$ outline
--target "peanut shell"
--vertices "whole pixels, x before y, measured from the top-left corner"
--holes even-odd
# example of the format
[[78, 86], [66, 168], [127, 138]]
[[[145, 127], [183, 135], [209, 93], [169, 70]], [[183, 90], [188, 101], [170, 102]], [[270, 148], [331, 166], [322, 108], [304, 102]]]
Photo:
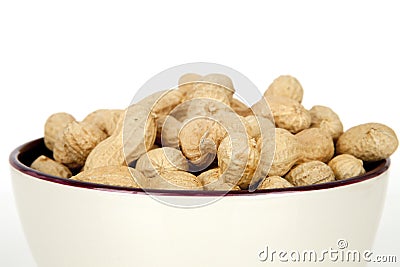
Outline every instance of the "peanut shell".
[[320, 128], [326, 131], [330, 134], [335, 142], [343, 132], [343, 126], [341, 121], [339, 117], [333, 110], [328, 107], [318, 105], [312, 107], [310, 111], [311, 119], [311, 123], [310, 128]]
[[163, 115], [167, 115], [171, 113], [171, 111], [183, 101], [183, 94], [180, 90], [173, 89], [167, 90], [157, 92], [150, 95], [144, 98], [137, 103], [132, 106], [139, 105], [149, 109], [153, 116], [157, 117]]
[[89, 155], [84, 166], [84, 170], [87, 170], [104, 166], [121, 166], [126, 165], [137, 159], [154, 145], [157, 130], [155, 118], [148, 108], [141, 105], [131, 105], [125, 112], [125, 116], [121, 116], [116, 129], [112, 135], [97, 145]]
[[[227, 104], [229, 104], [233, 97], [235, 90], [232, 81], [227, 75], [214, 73], [202, 77], [201, 81], [194, 84], [193, 91], [190, 93], [197, 93], [203, 91], [207, 93], [200, 93], [197, 97], [201, 96], [202, 97], [207, 97], [207, 94], [211, 98], [217, 99], [221, 100], [221, 95], [226, 95], [228, 100]], [[187, 94], [187, 99], [195, 98], [192, 94]], [[212, 98], [211, 95], [216, 95]], [[217, 96], [218, 98], [214, 97]]]
[[93, 112], [88, 115], [84, 118], [83, 122], [88, 123], [95, 125], [101, 130], [108, 136], [110, 136], [115, 130], [117, 126], [118, 120], [119, 120], [122, 115], [123, 117], [124, 112], [123, 110], [115, 109], [101, 109]]
[[93, 183], [97, 184], [101, 184], [115, 186], [127, 187], [140, 188], [139, 184], [144, 186], [146, 183], [146, 178], [138, 171], [132, 168], [125, 166], [104, 166], [84, 171], [72, 177], [71, 179], [74, 180]]
[[63, 178], [70, 178], [72, 175], [71, 171], [65, 166], [43, 155], [41, 155], [31, 164], [31, 168], [41, 172], [47, 174]]
[[174, 148], [168, 147], [163, 147], [161, 148], [153, 149], [142, 155], [138, 160], [135, 168], [142, 173], [148, 178], [152, 178], [161, 175], [165, 172], [176, 171], [188, 171], [188, 163], [187, 159], [183, 156], [182, 152]]
[[163, 115], [158, 117], [156, 121], [157, 127], [157, 132], [156, 143], [161, 144], [159, 145], [166, 146], [175, 148], [179, 148], [179, 137], [178, 139], [179, 132], [182, 126], [182, 123], [170, 115]]
[[302, 149], [300, 145], [295, 136], [288, 131], [280, 128], [275, 128], [275, 151], [272, 164], [270, 169], [268, 173], [269, 176], [283, 176], [299, 161], [302, 156]]
[[336, 180], [341, 180], [361, 175], [365, 174], [365, 170], [363, 166], [363, 161], [351, 155], [347, 154], [343, 154], [335, 157], [328, 163], [328, 165], [333, 171], [335, 175]]
[[275, 123], [277, 127], [286, 129], [293, 133], [297, 133], [301, 131], [310, 127], [311, 123], [311, 116], [309, 112], [298, 102], [292, 99], [286, 97], [272, 96], [268, 96], [267, 101], [271, 110]]
[[197, 177], [190, 173], [182, 171], [168, 171], [170, 172], [165, 172], [158, 176], [150, 179], [151, 188], [158, 189], [186, 190], [203, 190], [202, 184]]
[[215, 154], [221, 141], [225, 135], [225, 131], [219, 123], [215, 121], [209, 119], [203, 118], [198, 118], [189, 121], [183, 125], [179, 134], [179, 138], [180, 146], [184, 155], [191, 161], [195, 162], [203, 158], [207, 154]]
[[261, 97], [261, 99], [252, 105], [251, 108], [253, 115], [266, 118], [267, 119], [274, 122], [274, 118], [271, 110], [267, 101], [265, 97]]
[[202, 77], [201, 75], [193, 73], [188, 73], [183, 75], [179, 78], [178, 85], [178, 90], [183, 93], [183, 98], [186, 99], [186, 95], [195, 89], [192, 89], [197, 81], [201, 81]]
[[143, 154], [149, 150], [153, 145], [155, 141], [157, 133], [157, 128], [155, 116], [153, 112], [145, 106], [139, 105], [134, 105], [129, 107], [128, 107], [123, 125], [122, 133], [123, 135], [123, 147], [126, 160], [129, 163], [136, 160]]
[[250, 185], [259, 160], [259, 153], [256, 147], [256, 143], [254, 139], [248, 139], [247, 135], [237, 134], [232, 134], [225, 137], [218, 148], [218, 165], [223, 175], [224, 180], [226, 183], [239, 185], [238, 186], [243, 189], [247, 189]]
[[230, 104], [233, 110], [239, 115], [245, 117], [253, 114], [251, 108], [244, 103], [238, 99], [233, 97], [230, 103]]
[[298, 141], [302, 147], [302, 158], [297, 162], [299, 163], [316, 160], [326, 163], [333, 157], [335, 151], [334, 144], [332, 138], [329, 133], [324, 130], [320, 128], [309, 128], [311, 129], [306, 129], [296, 134], [295, 136]]
[[293, 187], [293, 185], [285, 179], [279, 176], [272, 176], [270, 177], [266, 177], [264, 181], [261, 183], [259, 185], [257, 189], [269, 189], [282, 188], [286, 188]]
[[312, 161], [303, 163], [293, 168], [285, 177], [289, 182], [295, 186], [303, 186], [308, 185], [319, 184], [333, 181], [335, 180], [335, 176], [331, 168], [326, 164], [322, 162], [318, 161]]
[[391, 156], [396, 150], [398, 146], [398, 140], [394, 131], [387, 126], [379, 123], [368, 123], [360, 125], [351, 128], [341, 135], [336, 144], [337, 154], [350, 154], [364, 161], [377, 161], [385, 159]]
[[73, 121], [66, 126], [60, 139], [55, 143], [54, 148], [53, 155], [55, 160], [63, 164], [72, 169], [78, 168], [82, 167], [85, 163], [86, 159], [92, 150], [102, 141], [107, 138], [107, 135], [101, 130], [96, 126], [90, 123]]
[[282, 75], [275, 79], [270, 85], [264, 94], [267, 98], [271, 96], [278, 96], [291, 98], [299, 103], [301, 103], [303, 98], [303, 94], [304, 92], [302, 87], [298, 80], [294, 77], [289, 75]]
[[198, 178], [202, 184], [205, 190], [216, 191], [216, 190], [225, 191], [240, 190], [240, 187], [236, 185], [232, 184], [225, 183], [222, 176], [221, 177], [219, 168], [215, 168], [204, 172], [199, 175]]
[[54, 144], [60, 139], [62, 134], [64, 130], [67, 125], [76, 120], [73, 116], [69, 114], [64, 112], [59, 112], [61, 113], [56, 113], [51, 115], [46, 121], [44, 128], [44, 141], [46, 146], [49, 150], [53, 151], [54, 148]]

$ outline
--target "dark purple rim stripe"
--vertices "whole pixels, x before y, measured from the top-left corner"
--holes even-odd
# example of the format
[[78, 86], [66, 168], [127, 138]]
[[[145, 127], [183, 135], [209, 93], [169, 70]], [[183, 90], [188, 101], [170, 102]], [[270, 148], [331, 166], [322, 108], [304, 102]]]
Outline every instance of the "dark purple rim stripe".
[[213, 197], [217, 196], [252, 195], [261, 195], [283, 193], [290, 193], [328, 189], [354, 184], [375, 178], [387, 171], [390, 165], [390, 159], [383, 160], [377, 167], [363, 175], [344, 180], [306, 186], [301, 186], [288, 188], [268, 189], [257, 190], [257, 191], [251, 193], [245, 190], [239, 191], [232, 191], [228, 192], [222, 191], [204, 191], [182, 190], [162, 190], [134, 188], [97, 184], [67, 179], [45, 174], [37, 171], [22, 163], [19, 159], [19, 157], [23, 151], [28, 152], [30, 147], [35, 146], [40, 142], [43, 142], [43, 138], [40, 138], [24, 144], [15, 149], [10, 155], [9, 161], [12, 166], [19, 171], [35, 178], [59, 184], [88, 189], [135, 194], [152, 194], [168, 196], [204, 196]]

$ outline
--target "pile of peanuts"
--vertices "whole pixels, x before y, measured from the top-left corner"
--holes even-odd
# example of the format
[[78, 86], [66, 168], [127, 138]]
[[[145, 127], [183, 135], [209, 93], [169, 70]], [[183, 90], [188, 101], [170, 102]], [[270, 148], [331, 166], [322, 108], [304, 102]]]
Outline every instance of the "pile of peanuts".
[[365, 173], [364, 163], [379, 161], [390, 157], [398, 147], [398, 140], [394, 131], [381, 123], [367, 123], [353, 127], [344, 132], [342, 123], [338, 115], [328, 107], [317, 105], [308, 110], [302, 106], [303, 88], [297, 79], [289, 75], [281, 75], [271, 83], [259, 101], [250, 107], [237, 98], [232, 80], [224, 74], [209, 74], [205, 76], [189, 73], [180, 77], [177, 88], [155, 93], [131, 105], [124, 110], [98, 110], [90, 114], [81, 121], [66, 113], [56, 113], [50, 116], [45, 123], [44, 138], [45, 145], [53, 154], [52, 158], [41, 155], [31, 164], [31, 168], [53, 176], [87, 182], [117, 186], [151, 189], [196, 190], [241, 190], [283, 188], [318, 184], [351, 178]]

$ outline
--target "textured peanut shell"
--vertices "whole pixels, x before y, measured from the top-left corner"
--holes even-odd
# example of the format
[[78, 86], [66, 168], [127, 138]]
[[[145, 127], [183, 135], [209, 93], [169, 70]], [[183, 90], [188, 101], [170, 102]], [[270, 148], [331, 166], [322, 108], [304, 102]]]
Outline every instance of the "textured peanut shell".
[[289, 75], [282, 75], [277, 78], [273, 81], [265, 92], [264, 94], [267, 98], [271, 96], [278, 96], [291, 98], [299, 103], [301, 103], [303, 98], [303, 94], [304, 92], [302, 87], [298, 80], [294, 77]]
[[179, 140], [178, 135], [180, 130], [183, 124], [172, 116], [168, 115], [163, 115], [158, 117], [156, 121], [157, 127], [157, 132], [156, 143], [161, 144], [159, 145], [177, 148], [179, 148]]
[[275, 151], [272, 164], [270, 169], [268, 173], [269, 176], [284, 176], [296, 163], [301, 158], [302, 154], [301, 147], [295, 136], [288, 131], [280, 128], [275, 128]]
[[232, 184], [220, 182], [217, 182], [217, 183], [210, 185], [206, 187], [205, 186], [205, 190], [214, 191], [238, 191], [242, 189], [239, 186]]
[[262, 98], [251, 106], [252, 113], [253, 113], [252, 115], [263, 117], [272, 121], [274, 121], [274, 118], [271, 110], [267, 102], [266, 98], [262, 97]]
[[245, 117], [253, 114], [251, 108], [244, 103], [238, 99], [234, 98], [232, 98], [231, 103], [230, 101], [231, 106], [234, 111], [235, 112], [239, 115]]
[[365, 170], [363, 166], [363, 161], [351, 155], [347, 154], [343, 154], [335, 157], [328, 163], [328, 165], [333, 171], [335, 175], [336, 180], [341, 180], [361, 175], [365, 174]]
[[117, 132], [119, 133], [115, 133], [97, 145], [88, 156], [85, 163], [84, 168], [85, 171], [101, 167], [108, 166], [122, 166], [127, 165], [125, 159], [123, 148], [123, 140], [122, 131]]
[[331, 168], [326, 164], [322, 162], [318, 161], [312, 161], [303, 163], [293, 168], [285, 177], [289, 182], [295, 186], [303, 186], [308, 185], [319, 184], [333, 181], [335, 180], [335, 176]]
[[104, 166], [120, 166], [127, 165], [126, 161], [131, 162], [137, 159], [153, 146], [156, 135], [156, 124], [154, 116], [150, 112], [148, 108], [138, 105], [134, 105], [127, 109], [125, 116], [121, 116], [114, 133], [109, 137], [97, 145], [89, 155], [84, 166], [84, 170], [87, 170]]
[[187, 92], [185, 100], [188, 100], [196, 98], [210, 98], [218, 100], [225, 103], [229, 106], [235, 92], [232, 81], [228, 76], [221, 74], [209, 74], [202, 77], [201, 81], [193, 83], [193, 89]]
[[259, 185], [257, 189], [267, 189], [282, 188], [286, 188], [293, 187], [293, 185], [285, 179], [279, 176], [272, 176], [270, 177], [266, 177], [264, 181], [261, 183]]
[[157, 92], [150, 95], [144, 98], [137, 103], [132, 106], [136, 106], [139, 105], [149, 109], [153, 115], [157, 118], [159, 116], [163, 115], [167, 115], [177, 106], [183, 101], [183, 95], [181, 91], [173, 89], [167, 90]]
[[263, 117], [251, 115], [244, 118], [246, 123], [247, 132], [251, 138], [253, 138], [257, 140], [262, 136], [263, 129], [273, 127], [273, 125], [271, 121]]
[[183, 101], [183, 95], [181, 91], [177, 90], [170, 90], [162, 96], [155, 104], [152, 109], [152, 113], [156, 115], [156, 117], [162, 115], [167, 115], [178, 105]]
[[183, 190], [203, 190], [202, 184], [196, 176], [190, 173], [182, 171], [171, 171], [169, 172], [165, 172], [158, 176], [150, 179], [150, 188], [155, 189], [162, 189]]
[[183, 155], [181, 151], [174, 148], [168, 147], [164, 147], [151, 150], [141, 156], [138, 160], [135, 168], [142, 173], [148, 178], [152, 178], [165, 172], [174, 171], [184, 171], [188, 170], [188, 161]]
[[76, 120], [73, 116], [69, 114], [64, 112], [59, 112], [61, 113], [57, 113], [53, 114], [46, 120], [44, 128], [44, 141], [46, 146], [49, 150], [53, 150], [55, 142], [56, 142], [60, 139], [63, 132], [63, 131], [67, 125]]
[[203, 157], [206, 154], [212, 153], [216, 153], [217, 150], [220, 143], [226, 134], [225, 131], [218, 122], [209, 119], [203, 118], [199, 118], [191, 120], [184, 124], [179, 133], [179, 140], [182, 151], [185, 156], [192, 161], [196, 161]]
[[266, 98], [274, 118], [275, 125], [280, 128], [284, 128], [293, 133], [297, 133], [301, 131], [310, 127], [311, 123], [311, 117], [309, 112], [298, 102], [292, 99], [285, 97], [273, 96], [269, 96]]
[[226, 75], [218, 73], [210, 73], [212, 74], [208, 74], [202, 77], [202, 81], [220, 85], [226, 88], [233, 94], [235, 91], [231, 78]]
[[[219, 95], [222, 94], [226, 95], [229, 103], [232, 99], [235, 92], [235, 90], [231, 79], [227, 76], [223, 74], [213, 73], [202, 77], [201, 81], [196, 83], [194, 86], [194, 90], [192, 92], [204, 91], [210, 93]], [[188, 95], [189, 99], [194, 97], [189, 94]], [[219, 98], [214, 98], [217, 99]]]
[[188, 73], [183, 75], [179, 78], [178, 85], [178, 89], [182, 94], [182, 103], [174, 108], [173, 113], [174, 114], [168, 113], [172, 115], [178, 120], [182, 122], [188, 118], [188, 116], [187, 112], [190, 106], [190, 102], [185, 101], [187, 100], [191, 100], [193, 97], [193, 93], [195, 92], [195, 88], [196, 84], [202, 80], [202, 76], [198, 74], [192, 73]]
[[379, 123], [368, 123], [352, 127], [340, 136], [336, 144], [337, 154], [350, 154], [364, 161], [378, 161], [390, 157], [396, 150], [398, 146], [398, 140], [394, 131], [387, 126]]
[[223, 177], [220, 175], [220, 171], [219, 168], [215, 168], [204, 172], [199, 175], [198, 178], [202, 184], [204, 188], [204, 190], [215, 191], [217, 190], [222, 191], [228, 191], [241, 190], [239, 186], [232, 184], [226, 183], [223, 181]]
[[190, 99], [194, 99], [201, 98], [217, 100], [218, 101], [225, 104], [225, 105], [230, 106], [230, 100], [228, 96], [225, 92], [226, 89], [218, 85], [211, 85], [207, 84], [205, 85], [202, 83], [198, 83], [195, 87], [195, 91], [190, 95]]
[[326, 131], [330, 134], [335, 142], [343, 132], [343, 125], [339, 117], [333, 110], [328, 107], [318, 105], [311, 107], [310, 112], [311, 117], [311, 123], [310, 128], [320, 128]]
[[258, 183], [266, 177], [269, 172], [274, 159], [275, 143], [276, 139], [275, 138], [275, 128], [273, 123], [267, 119], [262, 117], [255, 118], [259, 120], [260, 134], [256, 139], [257, 141], [256, 147], [259, 154], [259, 160], [257, 163], [257, 167], [254, 173], [253, 178], [250, 189], [253, 190]]
[[137, 160], [140, 156], [149, 150], [153, 145], [155, 141], [157, 132], [156, 117], [152, 111], [145, 106], [138, 105], [134, 105], [127, 108], [125, 119], [124, 119], [122, 132], [123, 136], [123, 144], [124, 154], [126, 158], [127, 163]]
[[302, 147], [302, 156], [298, 163], [317, 160], [317, 161], [321, 161], [327, 163], [333, 156], [335, 151], [334, 144], [331, 136], [327, 132], [320, 128], [311, 128], [302, 131], [296, 134], [296, 138]]
[[41, 172], [47, 174], [63, 178], [70, 178], [72, 175], [71, 171], [65, 166], [43, 155], [41, 155], [31, 164], [31, 168]]
[[217, 115], [213, 119], [223, 128], [223, 132], [222, 133], [224, 138], [226, 135], [235, 134], [241, 134], [246, 135], [247, 133], [247, 129], [248, 127], [245, 118], [230, 110], [231, 111], [222, 111]]
[[121, 116], [123, 116], [124, 112], [123, 110], [115, 109], [101, 109], [93, 112], [88, 115], [84, 118], [83, 122], [88, 123], [95, 125], [109, 136], [114, 132], [117, 126], [117, 124]]
[[211, 184], [215, 184], [216, 183], [220, 180], [222, 182], [223, 182], [221, 177], [219, 168], [214, 168], [204, 172], [197, 176], [198, 179], [202, 184], [206, 190], [211, 190], [207, 187], [211, 186]]
[[234, 184], [225, 183], [223, 180], [218, 180], [216, 181], [208, 184], [204, 186], [204, 190], [211, 191], [226, 191], [224, 192], [240, 190], [242, 189], [238, 186]]
[[146, 182], [146, 178], [138, 171], [132, 168], [125, 166], [103, 166], [105, 167], [100, 167], [89, 170], [84, 171], [72, 177], [71, 179], [79, 181], [115, 186], [127, 187], [140, 188], [139, 184], [145, 187]]
[[192, 91], [195, 89], [193, 89], [195, 82], [200, 81], [201, 81], [202, 77], [201, 75], [193, 73], [188, 73], [181, 76], [178, 81], [178, 90], [182, 93], [185, 100], [187, 94]]
[[187, 110], [185, 115], [183, 119], [188, 120], [198, 117], [202, 117], [213, 118], [220, 116], [221, 113], [226, 112], [232, 110], [230, 106], [230, 102], [226, 94], [220, 92], [212, 89], [210, 91], [206, 91], [206, 89], [202, 90], [196, 90], [192, 96], [190, 100], [184, 103], [183, 107], [187, 106]]
[[83, 166], [88, 156], [95, 147], [102, 141], [107, 138], [106, 134], [96, 126], [90, 123], [80, 122], [73, 121], [66, 126], [60, 139], [55, 143], [53, 153], [54, 159], [72, 169], [79, 168]]
[[248, 139], [247, 135], [239, 134], [232, 134], [225, 137], [222, 141], [218, 149], [218, 165], [223, 175], [224, 180], [226, 183], [239, 185], [238, 186], [243, 189], [247, 189], [251, 182], [259, 160], [259, 153], [256, 147], [256, 143], [254, 139]]
[[180, 121], [184, 121], [198, 117], [204, 117], [211, 118], [218, 117], [221, 113], [226, 112], [232, 110], [230, 106], [229, 101], [226, 95], [217, 92], [213, 92], [213, 93], [204, 97], [194, 98], [187, 101], [180, 105], [178, 110], [182, 112], [177, 113], [174, 109], [172, 115]]
[[186, 73], [179, 77], [178, 82], [179, 85], [184, 84], [190, 82], [197, 81], [201, 80], [202, 76], [202, 75], [195, 73]]

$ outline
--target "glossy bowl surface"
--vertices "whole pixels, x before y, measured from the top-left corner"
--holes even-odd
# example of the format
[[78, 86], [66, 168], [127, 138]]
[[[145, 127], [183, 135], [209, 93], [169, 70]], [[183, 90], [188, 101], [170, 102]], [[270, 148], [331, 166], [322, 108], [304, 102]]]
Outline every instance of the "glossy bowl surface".
[[[371, 248], [379, 222], [385, 198], [390, 163], [389, 159], [367, 166], [367, 173], [360, 177], [318, 185], [281, 189], [262, 190], [252, 193], [245, 191], [231, 192], [211, 204], [195, 208], [181, 208], [169, 206], [157, 201], [141, 189], [125, 188], [103, 185], [98, 185], [54, 177], [33, 170], [28, 167], [37, 156], [52, 154], [45, 147], [41, 138], [19, 147], [10, 154], [11, 171], [15, 197], [23, 228], [34, 257], [39, 267], [68, 266], [80, 267], [173, 266], [281, 266], [280, 259], [265, 253], [275, 251], [298, 251], [313, 250], [321, 257], [322, 252], [331, 248], [341, 251], [347, 249], [363, 251]], [[221, 196], [219, 192], [151, 190], [151, 194], [159, 196], [168, 201], [194, 202]], [[365, 266], [365, 262], [333, 262], [325, 259], [322, 266]], [[338, 247], [338, 241], [347, 241], [348, 247], [343, 249]], [[309, 266], [310, 262], [306, 261], [295, 266]], [[268, 259], [261, 261], [265, 255], [269, 255]]]

